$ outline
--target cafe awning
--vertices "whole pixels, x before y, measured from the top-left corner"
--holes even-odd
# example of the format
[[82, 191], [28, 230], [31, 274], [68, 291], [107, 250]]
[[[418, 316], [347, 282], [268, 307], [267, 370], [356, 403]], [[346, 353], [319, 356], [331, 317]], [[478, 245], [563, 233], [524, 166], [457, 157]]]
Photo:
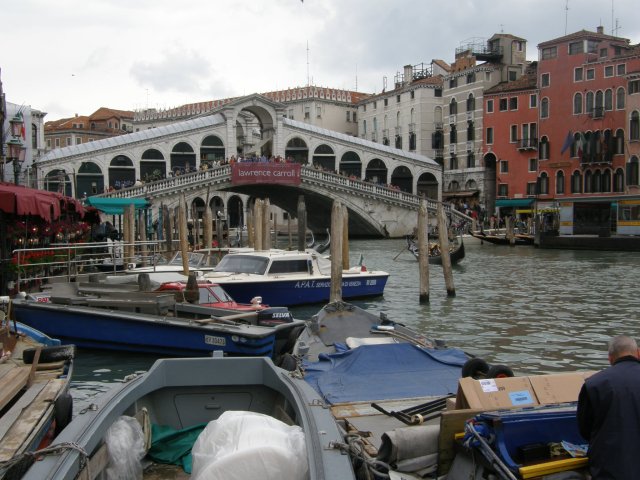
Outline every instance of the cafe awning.
[[86, 204], [91, 205], [105, 214], [114, 215], [123, 214], [125, 208], [129, 205], [133, 204], [136, 210], [147, 208], [149, 204], [146, 199], [138, 198], [114, 198], [90, 197], [86, 199]]
[[61, 193], [29, 188], [7, 183], [0, 183], [0, 210], [8, 214], [38, 216], [44, 220], [50, 222], [59, 218], [63, 209], [73, 210], [82, 217], [85, 213], [81, 203], [76, 199], [62, 195]]
[[500, 199], [496, 200], [495, 207], [530, 207], [533, 203], [535, 199], [529, 198], [523, 198], [519, 199]]

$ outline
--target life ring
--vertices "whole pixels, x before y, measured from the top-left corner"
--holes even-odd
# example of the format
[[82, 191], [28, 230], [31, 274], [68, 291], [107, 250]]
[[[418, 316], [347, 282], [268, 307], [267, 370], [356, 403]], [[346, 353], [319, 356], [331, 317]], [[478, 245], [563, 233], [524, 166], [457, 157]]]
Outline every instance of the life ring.
[[484, 360], [478, 357], [474, 357], [466, 361], [462, 367], [461, 374], [462, 377], [471, 377], [475, 379], [486, 377], [486, 376], [489, 371], [490, 367], [488, 363]]
[[489, 378], [505, 378], [514, 376], [512, 369], [505, 365], [492, 365], [486, 375], [488, 379]]

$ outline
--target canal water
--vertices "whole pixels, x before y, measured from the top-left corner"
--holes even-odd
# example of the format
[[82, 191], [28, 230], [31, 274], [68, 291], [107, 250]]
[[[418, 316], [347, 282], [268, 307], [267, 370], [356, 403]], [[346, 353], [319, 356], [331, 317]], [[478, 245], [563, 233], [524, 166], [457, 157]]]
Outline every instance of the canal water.
[[[350, 245], [351, 265], [358, 263], [361, 253], [367, 269], [386, 270], [391, 274], [383, 297], [354, 303], [372, 312], [384, 312], [390, 319], [407, 324], [433, 337], [485, 359], [490, 363], [508, 365], [519, 375], [603, 368], [607, 365], [606, 344], [612, 336], [625, 333], [640, 341], [640, 297], [635, 279], [640, 267], [640, 254], [628, 252], [604, 252], [537, 249], [529, 246], [465, 245], [466, 257], [453, 271], [456, 296], [447, 297], [441, 266], [430, 265], [430, 303], [420, 304], [418, 263], [408, 251], [404, 239], [388, 240], [351, 240]], [[156, 358], [149, 356], [81, 350], [78, 354], [72, 385], [74, 399], [79, 402], [90, 399], [130, 374], [146, 371]], [[322, 305], [291, 308], [297, 318], [308, 318], [319, 310]]]

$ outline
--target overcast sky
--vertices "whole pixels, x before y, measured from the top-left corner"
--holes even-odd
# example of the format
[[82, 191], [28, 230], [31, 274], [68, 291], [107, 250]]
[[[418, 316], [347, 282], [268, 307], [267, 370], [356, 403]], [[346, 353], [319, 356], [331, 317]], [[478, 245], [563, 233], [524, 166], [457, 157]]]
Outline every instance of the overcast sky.
[[2, 15], [0, 69], [7, 101], [48, 112], [45, 121], [92, 112], [102, 106], [133, 111], [147, 107], [168, 108], [185, 104], [311, 84], [371, 93], [381, 92], [385, 75], [391, 87], [394, 76], [405, 64], [429, 63], [433, 58], [453, 62], [456, 47], [473, 38], [486, 39], [499, 31], [526, 38], [529, 60], [537, 59], [537, 44], [583, 29], [594, 31], [601, 24], [609, 35], [617, 24], [617, 35], [630, 39], [633, 44], [640, 43], [640, 13], [637, 0], [568, 0], [550, 0], [241, 0], [0, 0]]

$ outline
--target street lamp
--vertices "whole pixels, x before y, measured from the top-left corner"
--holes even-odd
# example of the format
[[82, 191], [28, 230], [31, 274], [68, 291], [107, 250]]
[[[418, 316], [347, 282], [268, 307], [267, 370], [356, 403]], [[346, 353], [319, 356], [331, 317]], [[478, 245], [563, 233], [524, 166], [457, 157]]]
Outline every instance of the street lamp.
[[23, 118], [21, 113], [18, 113], [9, 121], [12, 138], [6, 142], [7, 148], [7, 157], [9, 161], [13, 161], [14, 182], [17, 186], [19, 183], [18, 179], [21, 167], [21, 164], [25, 158], [26, 148], [22, 142], [21, 138], [23, 133], [24, 123]]

